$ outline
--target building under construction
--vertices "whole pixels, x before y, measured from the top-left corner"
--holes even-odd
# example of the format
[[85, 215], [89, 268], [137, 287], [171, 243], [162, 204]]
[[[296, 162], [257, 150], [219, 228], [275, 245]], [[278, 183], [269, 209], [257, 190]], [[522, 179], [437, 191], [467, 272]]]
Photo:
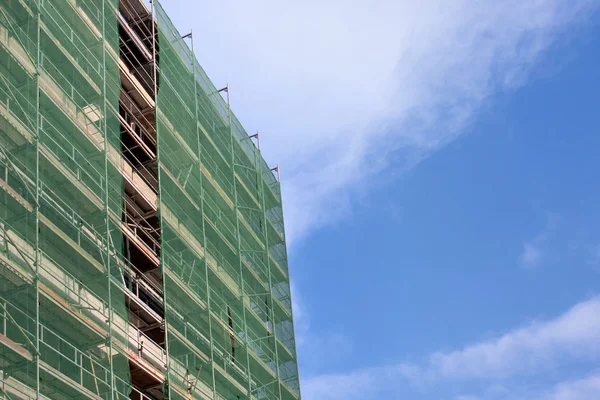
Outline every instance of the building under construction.
[[216, 89], [197, 62], [188, 35], [181, 36], [157, 0], [147, 5], [144, 0], [0, 0], [0, 399], [300, 399], [279, 176], [264, 162], [254, 137], [248, 135], [229, 109], [228, 88]]

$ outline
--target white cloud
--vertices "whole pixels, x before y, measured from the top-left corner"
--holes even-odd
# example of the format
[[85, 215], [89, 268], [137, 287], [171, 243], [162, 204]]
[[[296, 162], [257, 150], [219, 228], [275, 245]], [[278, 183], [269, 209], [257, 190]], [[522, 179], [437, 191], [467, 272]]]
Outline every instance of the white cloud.
[[547, 394], [540, 397], [540, 400], [587, 400], [600, 399], [600, 374], [596, 373], [584, 378], [576, 380], [559, 383]]
[[314, 329], [311, 329], [311, 322], [310, 315], [307, 311], [303, 301], [303, 297], [299, 294], [294, 286], [292, 286], [292, 298], [294, 314], [294, 326], [296, 342], [299, 356], [299, 362], [301, 367], [306, 367], [313, 371], [320, 371], [327, 367], [327, 362], [336, 362], [347, 357], [352, 353], [353, 347], [353, 343], [347, 335], [337, 332], [322, 332], [315, 334]]
[[561, 357], [584, 358], [595, 358], [600, 356], [600, 298], [595, 298], [578, 304], [561, 316], [553, 320], [534, 323], [529, 326], [508, 333], [496, 339], [468, 346], [461, 350], [445, 353], [438, 353], [433, 355], [426, 370], [433, 378], [454, 379], [472, 379], [507, 378], [517, 374], [522, 375], [539, 373], [540, 369], [552, 368]]
[[521, 263], [526, 266], [530, 267], [537, 266], [540, 262], [542, 258], [541, 251], [539, 245], [529, 242], [525, 242], [523, 245], [523, 251], [521, 257]]
[[[487, 391], [481, 398], [520, 399], [516, 390], [507, 389], [500, 383], [509, 383], [515, 380], [526, 380], [549, 375], [568, 363], [575, 362], [596, 361], [600, 359], [600, 298], [596, 297], [578, 304], [563, 314], [551, 320], [532, 323], [496, 338], [469, 345], [459, 350], [432, 354], [427, 360], [419, 364], [402, 363], [356, 370], [339, 374], [331, 374], [303, 378], [304, 399], [308, 400], [365, 399], [383, 398], [369, 393], [392, 393], [400, 386], [406, 387], [410, 385], [418, 391], [425, 392], [431, 388], [450, 383], [453, 387], [463, 384], [470, 390], [477, 382], [496, 389]], [[529, 398], [539, 398], [543, 400], [578, 400], [586, 397], [574, 397], [582, 393], [589, 393], [596, 388], [600, 378], [560, 384], [545, 394], [530, 395]], [[336, 389], [341, 390], [339, 397], [332, 396]], [[353, 388], [355, 383], [360, 387], [360, 391]]]
[[588, 251], [587, 264], [591, 265], [596, 266], [600, 264], [600, 246], [599, 244], [595, 244], [591, 246], [588, 246]]
[[520, 258], [520, 262], [524, 267], [531, 268], [539, 266], [546, 259], [546, 251], [548, 244], [559, 225], [561, 219], [559, 215], [554, 213], [546, 213], [546, 222], [544, 227], [531, 240], [523, 242], [523, 249]]
[[305, 378], [302, 382], [302, 395], [304, 400], [352, 400], [389, 399], [398, 398], [398, 392], [405, 383], [400, 379], [405, 375], [410, 373], [410, 366], [391, 366], [387, 367], [374, 368], [359, 370], [344, 374], [326, 374]]
[[409, 168], [423, 158], [456, 138], [488, 98], [496, 93], [518, 87], [527, 80], [528, 71], [566, 28], [582, 21], [598, 3], [594, 0], [508, 0], [504, 1], [380, 0], [369, 2], [354, 0], [279, 2], [264, 0], [241, 2], [230, 0], [198, 5], [196, 10], [182, 0], [170, 0], [167, 5], [182, 32], [194, 27], [197, 56], [215, 82], [231, 82], [233, 108], [249, 131], [261, 130], [264, 154], [271, 163], [282, 163], [288, 236], [293, 240], [337, 219], [349, 210], [353, 191], [388, 164], [391, 152], [397, 168]]
[[[231, 83], [232, 107], [250, 133], [260, 129], [263, 153], [270, 163], [281, 163], [288, 238], [291, 242], [344, 216], [351, 209], [353, 193], [394, 160], [395, 171], [408, 169], [461, 135], [487, 99], [500, 92], [513, 90], [527, 82], [531, 69], [569, 27], [580, 27], [597, 7], [598, 0], [471, 0], [375, 1], [345, 0], [282, 2], [263, 0], [240, 2], [231, 0], [195, 5], [183, 0], [168, 0], [167, 8], [183, 32], [193, 27], [198, 58], [216, 83]], [[493, 341], [482, 342], [459, 351], [433, 355], [430, 361], [417, 365], [401, 364], [312, 377], [301, 371], [305, 400], [367, 399], [369, 393], [381, 393], [401, 378], [409, 382], [448, 380], [493, 379], [482, 372], [511, 376], [523, 373], [524, 365], [547, 369], [546, 356], [555, 361], [553, 350], [575, 357], [597, 356], [596, 350], [579, 355], [563, 323], [552, 329], [552, 321], [520, 329]], [[298, 323], [300, 342], [310, 340], [310, 324]], [[598, 316], [597, 299], [581, 305], [585, 311], [592, 308]], [[600, 328], [590, 326], [595, 341], [600, 338]], [[575, 324], [573, 338], [586, 336]], [[549, 333], [557, 329], [564, 334], [553, 339]], [[575, 308], [561, 318], [577, 314]], [[599, 318], [589, 314], [591, 323]], [[584, 347], [595, 348], [588, 340]], [[528, 259], [536, 259], [534, 251]], [[547, 341], [538, 343], [536, 337]], [[573, 323], [586, 324], [578, 319]]]
[[306, 382], [302, 382], [302, 390], [303, 398], [307, 400], [315, 400], [326, 399], [330, 400], [355, 399], [365, 399], [374, 398], [374, 389], [378, 387], [378, 375], [376, 370], [363, 370], [348, 374], [332, 375], [321, 375], [307, 379]]

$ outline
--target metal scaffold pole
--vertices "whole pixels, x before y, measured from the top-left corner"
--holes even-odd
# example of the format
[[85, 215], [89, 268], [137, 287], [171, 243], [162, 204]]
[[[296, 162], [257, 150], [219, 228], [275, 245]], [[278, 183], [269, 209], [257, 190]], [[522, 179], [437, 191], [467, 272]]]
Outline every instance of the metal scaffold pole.
[[[270, 307], [272, 314], [272, 328], [274, 341], [276, 373], [279, 381], [281, 377], [279, 361], [279, 357], [277, 341], [277, 321], [275, 315], [275, 305], [273, 299], [273, 289], [271, 265], [269, 254], [269, 249], [268, 234], [265, 232], [265, 242], [267, 257], [269, 291]], [[262, 208], [262, 216], [265, 226], [268, 223], [266, 211], [265, 192], [265, 181], [261, 178], [260, 183], [261, 181], [259, 192], [261, 196]], [[277, 385], [280, 399], [282, 397], [281, 386], [280, 380]], [[279, 176], [279, 164], [276, 168]], [[260, 172], [257, 167], [257, 173], [260, 174]], [[260, 150], [259, 155], [260, 157]]]
[[232, 110], [229, 83], [218, 91], [195, 58], [198, 33], [180, 34], [158, 0], [13, 0], [0, 5], [0, 124], [0, 339], [10, 349], [1, 355], [0, 397], [138, 399], [151, 398], [233, 400], [300, 400], [294, 381], [295, 357], [286, 292], [287, 264], [281, 233], [278, 185], [261, 155], [261, 134], [248, 135]]
[[227, 84], [227, 99], [228, 109], [229, 127], [231, 146], [231, 154], [232, 176], [234, 196], [234, 202], [236, 222], [237, 255], [240, 278], [240, 293], [244, 333], [244, 339], [246, 342], [246, 360], [248, 379], [248, 389], [249, 396], [252, 396], [252, 384], [250, 362], [250, 349], [248, 346], [249, 335], [248, 334], [248, 326], [246, 314], [246, 298], [244, 276], [244, 266], [242, 260], [242, 250], [239, 220], [239, 202], [237, 188], [236, 167], [234, 143], [236, 139], [232, 127], [230, 96], [229, 84]]
[[[203, 177], [201, 171], [202, 149], [200, 138], [200, 132], [198, 124], [198, 100], [196, 68], [195, 60], [193, 31], [181, 38], [190, 38], [191, 44], [191, 54], [190, 59], [192, 71], [192, 83], [194, 87], [194, 109], [196, 140], [198, 159], [197, 172], [199, 177], [201, 194], [199, 194], [201, 215], [204, 216], [204, 195]], [[204, 258], [203, 260], [206, 285], [207, 301], [207, 308], [210, 350], [210, 369], [211, 373], [213, 397], [215, 397], [216, 391], [216, 384], [214, 364], [214, 342], [212, 332], [211, 302], [209, 280], [207, 256], [206, 225], [204, 217], [202, 219], [202, 241], [204, 248]]]
[[[115, 383], [114, 360], [115, 356], [114, 351], [113, 335], [114, 311], [112, 301], [111, 262], [111, 231], [109, 199], [110, 188], [109, 169], [108, 147], [110, 142], [108, 135], [108, 111], [106, 94], [107, 90], [107, 50], [103, 48], [102, 55], [103, 77], [102, 101], [103, 113], [103, 124], [104, 146], [103, 150], [104, 156], [104, 206], [106, 230], [105, 243], [101, 251], [105, 251], [105, 263], [108, 297], [108, 351], [110, 378], [110, 400], [115, 398]], [[106, 24], [107, 0], [102, 0], [102, 40], [106, 42]]]
[[40, 190], [40, 170], [39, 166], [40, 160], [40, 150], [39, 145], [41, 118], [40, 111], [40, 75], [41, 53], [40, 45], [41, 27], [41, 0], [39, 0], [37, 6], [37, 15], [36, 34], [37, 36], [36, 61], [36, 134], [35, 153], [36, 151], [35, 168], [35, 239], [35, 288], [36, 326], [35, 349], [36, 353], [35, 358], [35, 370], [36, 382], [35, 387], [36, 399], [40, 398], [40, 324], [40, 299], [39, 268], [41, 261], [40, 238], [40, 228], [39, 224], [40, 218], [39, 208]]
[[[162, 139], [159, 136], [159, 119], [158, 74], [157, 48], [158, 22], [156, 16], [156, 7], [155, 2], [158, 0], [150, 0], [151, 10], [151, 21], [153, 65], [153, 84], [155, 107], [155, 123], [157, 135], [156, 159], [157, 161], [158, 186], [157, 209], [161, 234], [161, 248], [165, 248], [164, 247], [162, 232], [164, 232], [163, 199], [163, 187], [161, 184], [163, 172], [162, 173], [161, 157], [162, 149], [160, 144]], [[169, 383], [169, 377], [171, 369], [169, 351], [169, 322], [167, 276], [166, 271], [165, 250], [160, 252], [160, 266], [162, 278], [162, 288], [164, 317], [163, 321], [164, 327], [164, 347], [166, 358], [166, 374], [162, 391], [167, 390], [167, 397], [169, 396], [172, 389]]]

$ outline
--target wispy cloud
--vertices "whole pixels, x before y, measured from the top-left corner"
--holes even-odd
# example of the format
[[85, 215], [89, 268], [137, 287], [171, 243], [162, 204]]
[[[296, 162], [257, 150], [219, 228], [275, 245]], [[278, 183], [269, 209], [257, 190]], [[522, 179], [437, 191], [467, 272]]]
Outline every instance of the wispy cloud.
[[343, 333], [336, 331], [322, 331], [317, 334], [315, 329], [311, 329], [311, 318], [304, 304], [302, 294], [298, 292], [294, 286], [292, 286], [292, 293], [294, 316], [296, 344], [300, 355], [300, 366], [309, 366], [312, 373], [317, 373], [328, 367], [327, 362], [337, 362], [343, 359], [352, 353], [353, 348], [353, 344], [349, 337]]
[[530, 242], [524, 242], [523, 245], [523, 251], [520, 258], [522, 264], [529, 267], [533, 267], [539, 265], [542, 259], [542, 253], [538, 243]]
[[326, 374], [305, 378], [302, 382], [302, 391], [303, 399], [310, 400], [363, 400], [395, 398], [389, 396], [397, 391], [401, 385], [406, 385], [406, 381], [402, 379], [406, 373], [411, 373], [404, 368], [410, 369], [410, 366], [390, 366], [378, 368], [372, 368], [353, 371], [349, 373], [331, 374]]
[[586, 249], [588, 254], [587, 255], [587, 264], [594, 266], [596, 266], [600, 265], [600, 245], [598, 244], [593, 244], [595, 245], [587, 246]]
[[[565, 38], [568, 27], [581, 27], [598, 7], [598, 0], [508, 0], [502, 1], [386, 0], [368, 1], [344, 0], [289, 2], [224, 0], [210, 5], [171, 0], [169, 9], [177, 13], [177, 26], [194, 28], [198, 57], [216, 83], [230, 82], [233, 109], [249, 131], [260, 130], [263, 154], [272, 163], [281, 163], [288, 238], [291, 243], [345, 216], [352, 208], [353, 194], [377, 180], [373, 178], [392, 163], [395, 172], [408, 170], [461, 135], [487, 101], [497, 93], [515, 90], [529, 81], [532, 68], [540, 63], [548, 49]], [[478, 363], [490, 373], [496, 368], [508, 377], [519, 373], [520, 361], [533, 363], [536, 368], [545, 368], [543, 351], [524, 345], [527, 336], [545, 332], [541, 323], [492, 341], [451, 353], [438, 353], [420, 365], [401, 364], [318, 376], [302, 371], [304, 397], [308, 400], [363, 399], [396, 397], [375, 396], [403, 379], [404, 384], [424, 379], [441, 380], [476, 379]], [[310, 324], [298, 323], [300, 342], [311, 340]], [[547, 349], [558, 348], [574, 357], [567, 340], [551, 342]], [[463, 366], [470, 373], [462, 379], [452, 366]], [[526, 260], [538, 262], [540, 256], [532, 250]], [[497, 352], [501, 361], [492, 361]]]
[[459, 395], [452, 400], [595, 400], [600, 398], [600, 372], [595, 371], [581, 378], [569, 380], [560, 381], [556, 383], [546, 385], [549, 387], [527, 387], [527, 385], [511, 389], [501, 386], [492, 386], [482, 391], [481, 395]]
[[562, 357], [585, 358], [597, 358], [600, 354], [600, 298], [595, 298], [588, 301], [578, 304], [561, 316], [553, 320], [533, 323], [526, 327], [515, 330], [496, 339], [468, 346], [463, 349], [447, 353], [439, 353], [432, 355], [429, 365], [424, 369], [429, 377], [447, 379], [474, 379], [507, 378], [516, 375], [536, 374], [543, 370], [551, 369]]
[[[195, 27], [198, 57], [215, 81], [231, 83], [233, 108], [249, 131], [260, 129], [263, 151], [269, 161], [282, 163], [288, 235], [292, 241], [343, 216], [351, 209], [352, 195], [365, 180], [389, 165], [392, 153], [396, 171], [409, 168], [459, 136], [487, 99], [497, 93], [517, 88], [528, 80], [530, 69], [567, 28], [584, 21], [598, 4], [596, 0], [472, 1], [468, 0], [376, 1], [345, 0], [289, 2], [223, 0], [194, 12], [187, 3], [177, 17], [179, 26]], [[174, 10], [180, 0], [172, 0]]]
[[520, 262], [524, 267], [531, 268], [539, 266], [544, 261], [547, 246], [549, 241], [559, 225], [560, 221], [560, 215], [553, 213], [546, 213], [546, 222], [543, 228], [531, 239], [523, 242], [523, 249], [519, 258]]
[[[411, 386], [419, 393], [426, 393], [431, 389], [450, 384], [455, 388], [464, 385], [469, 388], [479, 385], [493, 387], [482, 394], [474, 394], [469, 396], [479, 396], [483, 399], [520, 399], [524, 389], [510, 386], [514, 381], [532, 379], [550, 374], [568, 363], [596, 361], [600, 359], [600, 298], [596, 297], [578, 304], [563, 314], [553, 319], [534, 322], [493, 339], [475, 343], [453, 351], [433, 353], [421, 363], [401, 363], [351, 371], [344, 373], [305, 377], [303, 385], [306, 400], [369, 399], [386, 398], [377, 396], [396, 392], [401, 387]], [[600, 378], [587, 378], [583, 380], [557, 384], [553, 388], [551, 383], [545, 389], [538, 389], [535, 394], [529, 394], [529, 399], [536, 398], [543, 400], [580, 400], [580, 393], [589, 393], [597, 388]]]
[[563, 382], [558, 384], [546, 394], [540, 397], [540, 400], [585, 400], [600, 399], [600, 373], [595, 373], [581, 379]]

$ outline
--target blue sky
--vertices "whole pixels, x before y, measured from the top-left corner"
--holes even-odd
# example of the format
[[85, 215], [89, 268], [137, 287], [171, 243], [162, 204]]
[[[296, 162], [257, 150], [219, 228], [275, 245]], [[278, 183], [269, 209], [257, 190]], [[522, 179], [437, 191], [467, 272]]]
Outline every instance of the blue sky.
[[297, 4], [263, 1], [239, 4], [231, 0], [187, 6], [184, 0], [165, 0], [165, 6], [182, 32], [194, 29], [197, 57], [217, 86], [230, 82], [233, 109], [250, 133], [260, 129], [265, 158], [272, 164], [281, 163], [303, 396], [307, 400], [399, 399], [432, 400], [585, 400], [600, 398], [600, 189], [598, 182], [600, 62], [600, 2], [591, 0], [471, 1], [307, 1]]

